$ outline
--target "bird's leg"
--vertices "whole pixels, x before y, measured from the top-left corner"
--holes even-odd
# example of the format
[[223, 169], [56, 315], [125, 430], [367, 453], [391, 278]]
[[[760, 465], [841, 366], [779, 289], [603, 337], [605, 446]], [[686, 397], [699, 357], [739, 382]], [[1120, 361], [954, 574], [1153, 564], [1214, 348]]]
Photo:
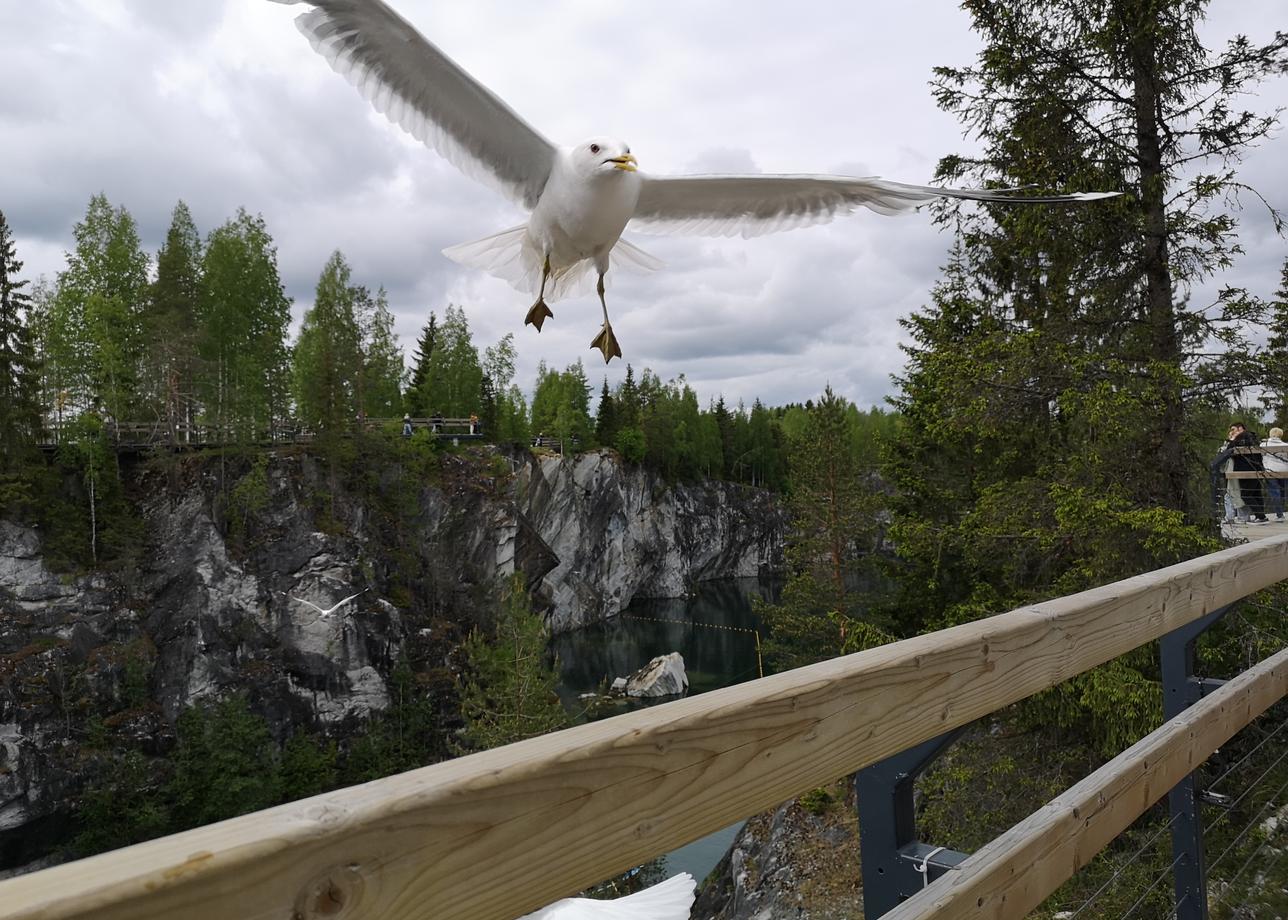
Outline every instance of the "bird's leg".
[[608, 316], [605, 299], [604, 274], [600, 273], [598, 278], [597, 289], [604, 315], [604, 323], [600, 332], [592, 341], [590, 347], [600, 349], [604, 356], [606, 365], [614, 356], [621, 357], [622, 353], [612, 329]]
[[527, 314], [524, 324], [532, 324], [540, 333], [545, 318], [554, 316], [544, 301], [544, 290], [551, 271], [548, 254], [545, 259], [538, 298]]

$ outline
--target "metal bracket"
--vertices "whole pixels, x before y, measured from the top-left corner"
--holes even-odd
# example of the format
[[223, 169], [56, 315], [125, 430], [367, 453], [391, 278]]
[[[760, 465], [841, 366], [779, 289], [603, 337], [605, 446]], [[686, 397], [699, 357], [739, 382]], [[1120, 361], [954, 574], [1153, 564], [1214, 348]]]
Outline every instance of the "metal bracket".
[[[1169, 792], [1168, 799], [1172, 822], [1172, 836], [1174, 887], [1176, 902], [1175, 920], [1208, 920], [1206, 865], [1203, 843], [1200, 805], [1201, 801], [1213, 801], [1216, 797], [1206, 797], [1197, 790], [1197, 773], [1190, 773]], [[1231, 605], [1219, 609], [1164, 636], [1159, 640], [1163, 692], [1164, 718], [1169, 721], [1226, 681], [1194, 676], [1196, 641], [1200, 635], [1226, 615], [1232, 609]]]
[[915, 780], [930, 764], [964, 733], [967, 727], [961, 727], [871, 765], [858, 773], [855, 780], [860, 820], [860, 841], [865, 918], [874, 920], [896, 907], [943, 873], [953, 868], [966, 858], [966, 854], [921, 843], [916, 838], [914, 802]]

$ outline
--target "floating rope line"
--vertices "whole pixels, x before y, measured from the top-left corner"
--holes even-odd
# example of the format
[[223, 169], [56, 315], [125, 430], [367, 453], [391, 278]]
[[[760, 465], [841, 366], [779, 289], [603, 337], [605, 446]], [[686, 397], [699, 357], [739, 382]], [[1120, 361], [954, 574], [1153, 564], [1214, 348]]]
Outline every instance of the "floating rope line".
[[689, 620], [682, 620], [648, 617], [624, 614], [619, 614], [617, 619], [628, 619], [648, 622], [700, 627], [742, 633], [750, 634], [754, 637], [757, 660], [757, 671], [760, 678], [764, 678], [760, 636], [758, 630]]

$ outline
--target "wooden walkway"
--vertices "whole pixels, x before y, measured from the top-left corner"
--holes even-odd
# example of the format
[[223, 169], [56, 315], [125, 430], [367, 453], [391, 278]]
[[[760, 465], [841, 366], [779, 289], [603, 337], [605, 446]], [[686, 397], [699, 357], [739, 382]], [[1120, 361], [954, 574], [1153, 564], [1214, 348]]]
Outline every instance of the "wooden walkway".
[[[213, 449], [233, 444], [253, 443], [268, 446], [306, 444], [316, 440], [316, 432], [306, 426], [286, 422], [257, 433], [247, 440], [242, 432], [211, 425], [170, 425], [165, 422], [117, 422], [108, 420], [104, 425], [109, 441], [119, 450], [136, 450], [168, 448], [179, 450]], [[484, 437], [480, 420], [467, 418], [411, 418], [413, 432], [428, 430], [438, 440], [479, 440]], [[385, 428], [402, 430], [404, 419], [366, 417], [357, 422], [353, 430], [370, 431]], [[42, 450], [56, 451], [61, 443], [60, 432], [56, 426], [45, 431], [39, 445]]]

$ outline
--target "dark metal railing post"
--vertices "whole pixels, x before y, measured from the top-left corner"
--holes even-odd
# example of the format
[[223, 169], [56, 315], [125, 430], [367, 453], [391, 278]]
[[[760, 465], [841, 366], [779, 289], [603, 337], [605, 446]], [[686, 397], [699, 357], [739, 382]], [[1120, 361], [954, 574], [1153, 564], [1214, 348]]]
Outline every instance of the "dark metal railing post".
[[[1171, 823], [1176, 920], [1208, 920], [1207, 885], [1202, 823], [1196, 771], [1188, 775], [1169, 792], [1168, 798]], [[1164, 695], [1163, 699], [1164, 719], [1169, 721], [1225, 681], [1200, 679], [1194, 675], [1195, 644], [1199, 636], [1228, 613], [1231, 607], [1226, 606], [1175, 630], [1160, 639], [1160, 660]]]
[[916, 778], [966, 730], [963, 726], [860, 770], [855, 779], [860, 822], [860, 846], [865, 919], [874, 920], [896, 907], [931, 881], [966, 858], [966, 854], [917, 842], [913, 793]]

